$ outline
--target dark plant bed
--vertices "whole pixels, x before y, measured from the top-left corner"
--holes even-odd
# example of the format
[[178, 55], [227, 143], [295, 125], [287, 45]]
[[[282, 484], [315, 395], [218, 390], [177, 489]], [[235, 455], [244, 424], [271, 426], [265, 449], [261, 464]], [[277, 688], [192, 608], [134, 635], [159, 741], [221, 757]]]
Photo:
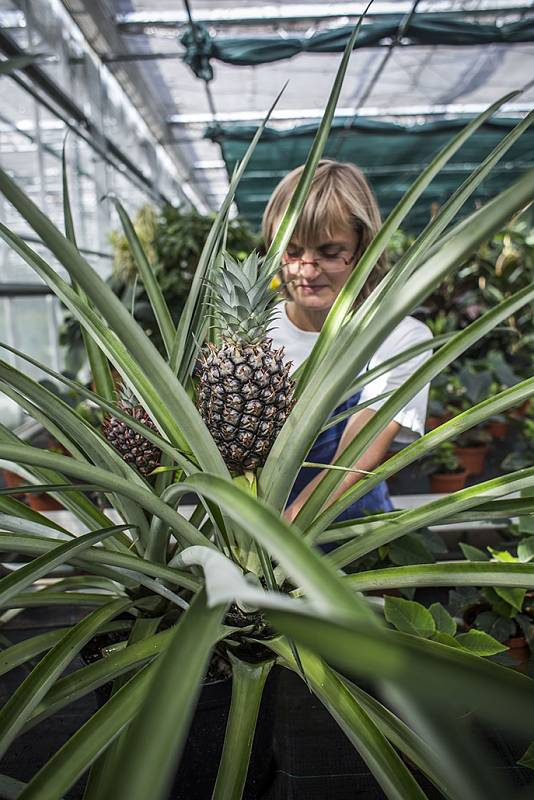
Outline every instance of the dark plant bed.
[[[274, 731], [276, 762], [276, 771], [272, 785], [261, 800], [324, 800], [331, 797], [337, 800], [384, 800], [385, 796], [367, 767], [320, 702], [308, 690], [300, 678], [286, 670], [279, 670]], [[16, 740], [2, 761], [0, 772], [25, 782], [97, 709], [95, 694], [89, 694], [63, 712], [55, 715]], [[515, 762], [526, 749], [528, 742], [512, 740], [500, 732], [485, 729], [484, 733], [488, 744], [488, 770], [506, 771], [510, 780], [519, 790], [534, 786], [534, 772], [517, 766]], [[35, 610], [23, 612], [20, 621], [28, 627], [9, 630], [9, 639], [14, 643], [41, 631], [30, 627]], [[0, 684], [0, 692], [3, 699], [12, 692], [26, 673], [20, 668], [2, 677]], [[417, 771], [414, 775], [430, 800], [442, 800], [443, 796]], [[418, 600], [430, 603], [441, 599], [439, 590], [418, 590]], [[82, 800], [84, 779], [64, 795], [65, 800]], [[77, 658], [70, 669], [78, 669], [82, 662]]]
[[[202, 800], [211, 796], [214, 787], [223, 746], [232, 693], [231, 666], [214, 651], [198, 701], [181, 761], [168, 800]], [[274, 780], [275, 764], [273, 749], [273, 735], [275, 718], [277, 687], [280, 669], [276, 668], [269, 674], [263, 694], [251, 756], [248, 775], [242, 800], [262, 800]], [[84, 665], [97, 662], [127, 637], [123, 632], [101, 634], [88, 642], [81, 651], [81, 659]], [[94, 693], [97, 703], [100, 707], [111, 697], [113, 683], [109, 682], [97, 688]]]
[[[201, 693], [182, 759], [185, 769], [179, 768], [168, 800], [202, 800], [210, 798], [222, 749], [231, 695], [231, 681], [223, 676], [221, 665], [211, 662], [208, 674], [209, 681]], [[0, 773], [24, 782], [28, 781], [74, 733], [110, 696], [112, 684], [107, 684], [92, 692], [38, 725], [17, 739], [1, 761]], [[268, 678], [259, 712], [260, 723], [257, 728], [251, 756], [252, 771], [246, 783], [243, 800], [267, 800], [278, 795], [272, 795], [276, 772], [276, 762], [273, 750], [273, 732], [275, 723], [279, 675], [287, 670], [274, 668]], [[17, 617], [6, 631], [6, 638], [13, 644], [67, 624], [62, 609], [49, 608], [27, 610]], [[66, 671], [75, 671], [99, 659], [103, 648], [109, 647], [125, 639], [124, 631], [100, 635], [83, 648], [83, 656], [78, 656]], [[37, 659], [0, 677], [0, 706], [4, 704], [37, 661]], [[65, 800], [82, 800], [86, 775], [64, 795]], [[47, 611], [49, 625], [43, 626], [40, 611]]]

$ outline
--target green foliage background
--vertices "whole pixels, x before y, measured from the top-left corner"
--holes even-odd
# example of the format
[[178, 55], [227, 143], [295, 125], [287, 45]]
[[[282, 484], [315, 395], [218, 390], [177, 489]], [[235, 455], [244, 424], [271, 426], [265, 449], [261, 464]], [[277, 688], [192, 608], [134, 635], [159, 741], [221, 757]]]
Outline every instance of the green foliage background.
[[[133, 221], [136, 232], [156, 276], [175, 324], [180, 318], [202, 250], [214, 220], [214, 215], [203, 215], [194, 210], [166, 205], [159, 210], [148, 204], [140, 208]], [[113, 271], [107, 282], [126, 307], [131, 309], [135, 318], [161, 353], [163, 353], [163, 342], [144, 286], [136, 280], [137, 270], [128, 242], [122, 231], [116, 230], [109, 235], [113, 253]], [[85, 363], [84, 349], [79, 325], [70, 314], [66, 312], [60, 335], [60, 343], [65, 347], [66, 369], [69, 374], [78, 375]], [[259, 245], [259, 238], [244, 220], [238, 217], [229, 221], [225, 248], [235, 258], [242, 259]]]

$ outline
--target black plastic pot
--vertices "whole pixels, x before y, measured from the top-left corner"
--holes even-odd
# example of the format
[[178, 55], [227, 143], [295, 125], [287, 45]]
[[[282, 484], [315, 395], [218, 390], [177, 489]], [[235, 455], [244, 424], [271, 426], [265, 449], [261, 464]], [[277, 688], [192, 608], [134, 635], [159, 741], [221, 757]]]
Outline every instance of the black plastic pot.
[[[209, 800], [212, 795], [222, 751], [231, 698], [232, 686], [231, 678], [203, 684], [186, 743], [167, 800]], [[243, 800], [261, 800], [274, 780], [275, 768], [273, 745], [276, 693], [279, 669], [275, 666], [269, 674], [264, 690], [260, 707], [244, 793]], [[94, 638], [81, 652], [84, 661], [89, 664], [100, 658], [102, 645], [112, 644], [113, 633]], [[99, 705], [103, 705], [111, 695], [112, 683], [107, 683], [96, 689], [95, 694]]]
[[[187, 740], [168, 800], [207, 800], [211, 798], [222, 750], [231, 697], [231, 679], [203, 685]], [[273, 748], [274, 715], [278, 669], [274, 668], [267, 679], [259, 712], [243, 800], [260, 800], [272, 784], [275, 772], [275, 764]]]

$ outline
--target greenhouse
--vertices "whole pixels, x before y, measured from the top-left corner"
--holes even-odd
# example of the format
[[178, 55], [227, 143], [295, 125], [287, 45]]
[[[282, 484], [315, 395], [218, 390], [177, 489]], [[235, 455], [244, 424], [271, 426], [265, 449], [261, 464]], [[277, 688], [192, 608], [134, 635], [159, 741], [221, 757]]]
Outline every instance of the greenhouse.
[[530, 0], [376, 0], [361, 2], [212, 0], [0, 0], [0, 800], [532, 800], [534, 793], [534, 1]]

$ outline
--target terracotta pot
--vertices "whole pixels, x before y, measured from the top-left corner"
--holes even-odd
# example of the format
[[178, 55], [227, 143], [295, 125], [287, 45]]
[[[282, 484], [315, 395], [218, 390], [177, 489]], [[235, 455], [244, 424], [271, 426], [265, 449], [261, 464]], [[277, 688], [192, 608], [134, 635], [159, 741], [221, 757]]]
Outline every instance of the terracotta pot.
[[510, 408], [507, 413], [511, 418], [516, 419], [522, 419], [528, 411], [530, 403], [530, 398], [526, 398], [520, 405]]
[[456, 447], [455, 452], [458, 459], [466, 471], [468, 475], [478, 475], [483, 472], [488, 451], [488, 445], [484, 444], [484, 445], [469, 447]]
[[468, 472], [464, 471], [453, 473], [436, 473], [430, 476], [430, 484], [431, 492], [436, 493], [450, 493], [464, 488]]
[[[23, 478], [17, 474], [7, 469], [2, 469], [2, 475], [7, 488], [16, 488], [16, 487], [24, 484], [25, 482]], [[25, 495], [24, 493], [18, 493], [10, 496], [16, 499], [24, 499]]]
[[60, 503], [50, 496], [45, 493], [29, 493], [26, 497], [28, 505], [34, 510], [39, 511], [46, 511], [63, 510], [64, 508]]
[[498, 440], [504, 440], [508, 433], [510, 427], [510, 423], [506, 421], [494, 420], [490, 420], [486, 427], [486, 429], [492, 438]]
[[425, 426], [426, 431], [432, 430], [438, 427], [452, 418], [452, 413], [448, 413], [438, 416], [427, 416]]
[[512, 659], [516, 662], [516, 669], [522, 672], [527, 672], [527, 663], [530, 656], [530, 648], [529, 648], [525, 637], [521, 635], [513, 637], [507, 640], [505, 644], [509, 649], [508, 653]]

